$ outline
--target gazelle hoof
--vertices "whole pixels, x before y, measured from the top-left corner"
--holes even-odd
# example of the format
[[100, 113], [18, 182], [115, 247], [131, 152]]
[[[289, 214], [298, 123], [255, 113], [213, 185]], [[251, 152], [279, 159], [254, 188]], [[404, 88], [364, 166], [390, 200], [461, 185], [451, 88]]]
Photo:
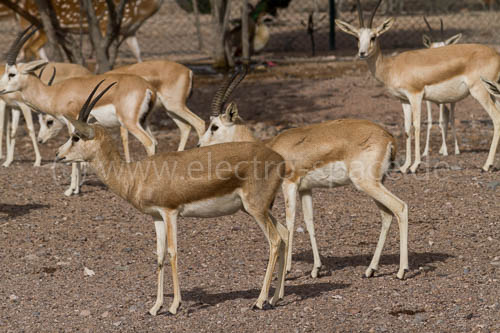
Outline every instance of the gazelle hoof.
[[311, 277], [313, 278], [317, 278], [318, 276], [319, 271], [321, 267], [314, 267], [312, 271], [311, 272]]
[[401, 280], [404, 280], [405, 278], [405, 274], [410, 270], [406, 269], [400, 269], [397, 274], [397, 278]]
[[374, 272], [378, 271], [376, 269], [372, 268], [369, 267], [365, 272], [364, 276], [362, 277], [367, 278], [373, 277], [374, 273]]

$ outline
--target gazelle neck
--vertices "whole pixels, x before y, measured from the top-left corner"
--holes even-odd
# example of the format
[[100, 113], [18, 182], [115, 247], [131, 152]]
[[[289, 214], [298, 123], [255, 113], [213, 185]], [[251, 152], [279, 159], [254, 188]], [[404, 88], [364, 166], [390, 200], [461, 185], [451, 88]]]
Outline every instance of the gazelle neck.
[[25, 88], [20, 91], [25, 103], [33, 109], [37, 111], [49, 114], [55, 117], [59, 117], [56, 110], [53, 106], [54, 97], [53, 99], [52, 96], [55, 91], [53, 87], [46, 85], [39, 79], [33, 75], [27, 75]]
[[386, 75], [385, 68], [386, 60], [383, 55], [380, 46], [379, 41], [377, 41], [375, 46], [375, 50], [373, 54], [369, 57], [366, 59], [369, 69], [372, 74], [377, 80], [381, 82], [385, 82], [385, 73]]

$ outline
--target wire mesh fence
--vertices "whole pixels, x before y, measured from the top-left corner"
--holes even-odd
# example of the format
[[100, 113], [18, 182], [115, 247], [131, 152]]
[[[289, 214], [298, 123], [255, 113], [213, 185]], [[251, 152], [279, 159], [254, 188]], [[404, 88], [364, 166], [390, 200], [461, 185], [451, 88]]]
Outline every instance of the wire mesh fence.
[[[381, 39], [383, 48], [415, 48], [422, 47], [422, 34], [428, 31], [423, 19], [424, 14], [433, 26], [439, 30], [439, 19], [443, 18], [445, 36], [451, 36], [457, 33], [463, 33], [462, 43], [500, 44], [499, 0], [486, 0], [386, 0], [382, 4], [375, 18], [375, 25], [391, 15], [396, 18], [395, 26]], [[142, 48], [152, 56], [167, 55], [206, 55], [210, 53], [214, 36], [210, 8], [201, 8], [199, 16], [200, 35], [196, 32], [196, 14], [185, 10], [186, 3], [191, 4], [191, 0], [166, 0], [160, 12], [140, 30], [139, 37]], [[317, 53], [326, 54], [331, 50], [329, 41], [330, 35], [330, 0], [292, 0], [287, 8], [278, 10], [278, 15], [266, 24], [270, 32], [270, 40], [262, 52], [270, 53], [274, 56], [309, 56], [312, 50], [310, 37], [306, 28], [310, 13], [315, 23], [314, 41]], [[335, 0], [337, 17], [358, 26], [357, 13], [354, 0]], [[357, 48], [355, 39], [335, 29], [335, 46], [337, 50], [349, 50]], [[241, 17], [241, 1], [231, 1], [231, 20]], [[362, 1], [367, 16], [376, 3], [376, 0]], [[159, 27], [153, 33], [147, 25]], [[198, 1], [200, 7], [209, 1]], [[249, 1], [254, 5], [258, 1]]]

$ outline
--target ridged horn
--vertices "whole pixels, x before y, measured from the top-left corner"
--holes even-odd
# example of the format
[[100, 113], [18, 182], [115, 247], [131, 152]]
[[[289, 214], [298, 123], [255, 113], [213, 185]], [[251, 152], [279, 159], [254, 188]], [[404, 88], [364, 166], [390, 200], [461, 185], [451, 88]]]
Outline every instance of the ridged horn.
[[234, 72], [233, 74], [225, 79], [215, 94], [211, 105], [211, 115], [215, 117], [219, 115], [220, 110], [222, 107], [222, 100], [226, 91], [238, 74], [238, 72]]
[[228, 99], [234, 90], [246, 76], [248, 72], [248, 65], [244, 65], [241, 71], [238, 71], [239, 77], [233, 81], [227, 89], [222, 100], [222, 104], [221, 107], [220, 112], [222, 112], [222, 108], [225, 103]]
[[431, 37], [434, 38], [434, 31], [431, 26], [426, 17], [424, 16], [423, 18], [429, 30]]
[[444, 34], [444, 29], [443, 20], [444, 19], [440, 18], [440, 27], [441, 41], [445, 42], [443, 41], [445, 41]]
[[[117, 82], [113, 82], [107, 87], [98, 94], [90, 103], [81, 115], [82, 117], [78, 119], [86, 123], [91, 112], [93, 108], [96, 104], [108, 90], [112, 88]], [[104, 80], [98, 84], [89, 97], [91, 98], [95, 93], [100, 85]]]
[[370, 17], [369, 22], [368, 28], [372, 28], [373, 20], [378, 9], [382, 1], [383, 0], [379, 0]]
[[56, 74], [56, 67], [54, 66], [52, 75], [48, 82], [48, 86], [51, 86], [55, 78]]
[[83, 115], [84, 116], [87, 109], [95, 93], [99, 87], [105, 80], [101, 80], [92, 91], [83, 105], [79, 113], [78, 118], [80, 120], [84, 122], [86, 122], [88, 118], [88, 114], [87, 117], [84, 121]]
[[361, 4], [360, 0], [357, 0], [357, 7], [359, 22], [361, 28], [365, 27], [364, 22], [363, 13]]
[[15, 64], [16, 62], [17, 57], [21, 49], [24, 44], [38, 29], [38, 28], [33, 29], [32, 31], [28, 33], [28, 31], [34, 26], [32, 25], [20, 33], [18, 35], [12, 44], [7, 53], [6, 58], [6, 63], [11, 66]]

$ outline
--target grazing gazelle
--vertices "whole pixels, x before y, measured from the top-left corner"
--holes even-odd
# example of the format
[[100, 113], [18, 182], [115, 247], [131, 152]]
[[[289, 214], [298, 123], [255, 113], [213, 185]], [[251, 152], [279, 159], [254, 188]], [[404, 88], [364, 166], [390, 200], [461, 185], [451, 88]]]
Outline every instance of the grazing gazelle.
[[386, 57], [382, 54], [379, 41], [380, 36], [391, 28], [394, 22], [394, 18], [389, 18], [376, 28], [372, 28], [373, 19], [381, 0], [379, 0], [370, 18], [367, 26], [365, 26], [360, 1], [357, 0], [360, 29], [339, 19], [335, 21], [338, 27], [345, 32], [356, 37], [358, 41], [358, 54], [361, 59], [365, 59], [371, 72], [377, 80], [383, 83], [392, 95], [400, 99], [403, 105], [406, 139], [406, 160], [401, 169], [405, 173], [411, 165], [411, 134], [413, 125], [415, 137], [415, 160], [409, 171], [415, 172], [421, 162], [420, 141], [421, 105], [423, 100], [428, 100], [435, 103], [451, 103], [459, 101], [470, 95], [476, 99], [486, 111], [493, 121], [494, 133], [487, 160], [483, 166], [483, 170], [488, 171], [493, 164], [500, 137], [500, 112], [491, 99], [488, 92], [481, 82], [480, 76], [492, 81], [498, 81], [500, 74], [500, 55], [492, 48], [478, 44], [456, 44], [437, 48], [416, 50], [404, 52], [392, 57]]
[[[438, 104], [439, 110], [439, 127], [441, 131], [442, 139], [442, 144], [439, 153], [445, 156], [448, 156], [446, 141], [448, 126], [450, 122], [454, 140], [455, 155], [460, 154], [456, 133], [455, 122], [455, 103], [451, 103], [449, 108], [444, 104], [442, 103]], [[426, 48], [436, 48], [457, 43], [462, 36], [461, 32], [447, 39], [444, 36], [444, 31], [443, 20], [440, 18], [440, 41], [436, 41], [437, 39], [431, 26], [426, 17], [424, 15], [424, 20], [430, 32], [430, 36], [425, 34], [423, 36], [423, 43]], [[428, 111], [426, 144], [422, 156], [429, 156], [430, 136], [432, 125], [432, 104], [430, 101], [426, 101], [427, 111]]]
[[[291, 269], [291, 256], [296, 206], [297, 191], [301, 199], [304, 218], [309, 235], [314, 257], [314, 264], [311, 276], [316, 277], [321, 266], [320, 258], [316, 243], [313, 221], [312, 189], [323, 187], [335, 187], [351, 184], [371, 197], [377, 205], [382, 216], [382, 228], [374, 256], [364, 275], [369, 278], [378, 268], [379, 260], [393, 216], [398, 220], [400, 234], [400, 266], [396, 277], [403, 279], [408, 268], [407, 236], [408, 230], [408, 209], [406, 204], [383, 186], [382, 181], [396, 153], [395, 138], [380, 126], [367, 120], [341, 119], [287, 130], [264, 143], [282, 156], [286, 162], [287, 176], [282, 186], [286, 209], [286, 222], [289, 233], [287, 271]], [[220, 102], [212, 104], [212, 117], [210, 125], [200, 141], [200, 145], [204, 146], [226, 142], [258, 141], [239, 116], [236, 104], [231, 102], [222, 114], [223, 105], [231, 92], [244, 76], [245, 72], [240, 78], [232, 82]]]
[[270, 255], [262, 289], [254, 307], [261, 308], [267, 300], [272, 277], [276, 262], [279, 257], [278, 285], [269, 304], [273, 305], [284, 295], [284, 286], [288, 232], [284, 226], [279, 223], [271, 216], [270, 206], [285, 174], [284, 160], [280, 155], [263, 145], [256, 143], [230, 143], [178, 152], [161, 153], [137, 162], [127, 163], [121, 159], [110, 135], [99, 125], [88, 125], [86, 122], [93, 107], [104, 93], [113, 86], [114, 82], [106, 88], [92, 102], [91, 100], [99, 85], [93, 91], [79, 113], [78, 120], [68, 119], [73, 125], [74, 129], [69, 140], [58, 149], [57, 160], [61, 162], [88, 162], [97, 175], [113, 192], [129, 202], [141, 212], [152, 216], [155, 222], [157, 241], [158, 275], [158, 289], [156, 302], [149, 312], [155, 316], [163, 303], [164, 260], [167, 252], [170, 258], [174, 296], [169, 312], [175, 315], [181, 302], [181, 297], [177, 269], [177, 217], [214, 217], [232, 214], [242, 209], [252, 216], [263, 231], [270, 245]]
[[[25, 64], [16, 64], [16, 58], [24, 40], [23, 38], [20, 43], [14, 43], [8, 52], [6, 70], [0, 81], [0, 95], [16, 92], [20, 93], [25, 104], [38, 111], [50, 114], [69, 125], [67, 118], [77, 119], [80, 106], [87, 96], [87, 92], [101, 80], [108, 79], [118, 82], [114, 90], [101, 100], [97, 108], [92, 111], [92, 116], [102, 125], [108, 127], [124, 127], [134, 135], [144, 146], [148, 155], [154, 155], [156, 148], [156, 141], [150, 132], [145, 130], [143, 126], [155, 103], [156, 99], [155, 89], [147, 81], [136, 75], [122, 74], [103, 74], [69, 78], [51, 86], [45, 85], [39, 78], [32, 74], [38, 69], [46, 65], [46, 61], [35, 61]], [[69, 195], [79, 193], [79, 183], [80, 171], [78, 165], [73, 165], [71, 185], [65, 194]]]
[[[179, 128], [181, 137], [178, 147], [179, 152], [184, 149], [188, 139], [191, 127], [193, 127], [200, 138], [205, 130], [205, 122], [187, 108], [186, 102], [192, 92], [193, 73], [190, 69], [183, 65], [178, 63], [165, 60], [152, 60], [131, 65], [123, 66], [106, 73], [107, 74], [128, 74], [137, 75], [148, 81], [156, 91], [157, 97], [157, 106], [163, 105], [167, 113], [173, 120]], [[41, 128], [47, 129], [42, 133], [39, 133], [39, 138], [44, 142], [56, 136], [63, 127], [62, 123], [50, 115], [44, 115], [40, 117]], [[130, 162], [130, 157], [128, 147], [128, 131], [122, 126], [121, 131], [122, 139], [125, 152], [126, 160]]]

